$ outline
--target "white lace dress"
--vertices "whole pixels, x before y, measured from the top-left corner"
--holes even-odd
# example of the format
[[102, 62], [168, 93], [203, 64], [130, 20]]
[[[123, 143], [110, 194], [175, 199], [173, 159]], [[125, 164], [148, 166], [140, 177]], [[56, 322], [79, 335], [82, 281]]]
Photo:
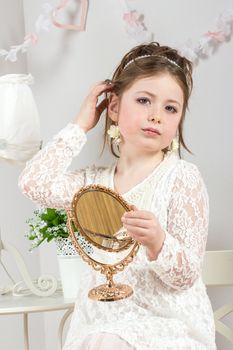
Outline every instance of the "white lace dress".
[[[148, 261], [142, 245], [134, 261], [121, 273], [116, 276], [115, 280], [126, 283], [133, 287], [134, 293], [131, 297], [124, 300], [106, 303], [92, 301], [87, 296], [88, 290], [104, 282], [106, 278], [92, 269], [82, 283], [82, 288], [78, 296], [64, 350], [77, 350], [89, 335], [103, 333], [108, 333], [116, 335], [123, 339], [135, 349], [140, 350], [212, 350], [216, 349], [214, 324], [212, 310], [201, 276], [201, 267], [206, 244], [208, 225], [208, 198], [203, 181], [196, 166], [179, 158], [175, 155], [169, 154], [149, 176], [126, 193], [122, 195], [127, 202], [135, 205], [138, 209], [149, 210], [155, 214], [166, 233], [165, 241], [161, 251], [156, 261]], [[115, 165], [108, 168], [98, 167], [92, 167], [72, 172], [66, 171], [73, 158], [80, 152], [86, 140], [86, 136], [82, 129], [71, 123], [58, 133], [51, 142], [28, 162], [20, 178], [20, 188], [29, 198], [45, 207], [68, 208], [74, 194], [80, 187], [94, 183], [103, 185], [113, 189], [113, 180]], [[113, 349], [113, 344], [109, 344], [109, 348]]]

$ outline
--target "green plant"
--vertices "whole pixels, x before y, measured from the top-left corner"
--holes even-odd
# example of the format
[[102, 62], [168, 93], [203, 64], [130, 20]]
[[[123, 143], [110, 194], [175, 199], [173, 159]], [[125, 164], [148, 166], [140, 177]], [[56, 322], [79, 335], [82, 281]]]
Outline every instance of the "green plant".
[[[68, 230], [66, 225], [67, 219], [67, 214], [65, 210], [61, 209], [46, 208], [42, 208], [34, 211], [34, 217], [30, 218], [26, 221], [29, 226], [29, 232], [25, 236], [30, 240], [32, 244], [31, 243], [30, 251], [39, 246], [45, 241], [50, 242], [50, 241], [59, 237], [62, 238], [69, 238]], [[88, 252], [92, 252], [92, 248], [90, 244], [81, 236], [79, 232], [76, 232], [76, 236], [78, 240], [80, 245]]]

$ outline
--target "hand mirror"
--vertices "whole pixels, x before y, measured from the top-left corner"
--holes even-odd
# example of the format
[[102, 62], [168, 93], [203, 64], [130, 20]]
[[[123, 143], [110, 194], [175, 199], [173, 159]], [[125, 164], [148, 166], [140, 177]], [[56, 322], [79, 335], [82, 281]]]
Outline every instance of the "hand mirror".
[[[101, 301], [113, 301], [126, 298], [133, 294], [133, 290], [130, 286], [123, 284], [115, 284], [113, 280], [113, 275], [123, 270], [134, 258], [139, 248], [139, 244], [132, 239], [127, 233], [122, 224], [121, 218], [125, 211], [131, 211], [130, 206], [120, 195], [108, 188], [98, 185], [90, 185], [80, 189], [74, 196], [71, 205], [71, 209], [67, 211], [68, 220], [67, 223], [69, 234], [76, 249], [80, 256], [90, 265], [96, 270], [104, 274], [107, 280], [105, 284], [96, 287], [89, 291], [88, 295], [91, 299]], [[88, 242], [92, 244], [96, 252], [97, 257], [87, 254], [78, 241], [75, 234], [77, 230]]]

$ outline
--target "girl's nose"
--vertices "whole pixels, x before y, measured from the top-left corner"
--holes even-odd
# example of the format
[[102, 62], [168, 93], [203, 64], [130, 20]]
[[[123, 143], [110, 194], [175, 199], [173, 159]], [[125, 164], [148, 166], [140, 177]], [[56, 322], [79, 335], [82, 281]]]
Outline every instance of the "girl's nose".
[[148, 120], [153, 122], [156, 123], [160, 124], [161, 122], [160, 116], [157, 114], [155, 115], [154, 113], [153, 115], [149, 115], [148, 118]]
[[151, 104], [146, 107], [148, 107], [147, 111], [148, 115], [148, 121], [153, 121], [151, 122], [156, 123], [160, 124], [161, 122], [161, 115], [162, 113], [161, 106], [157, 105], [159, 104], [153, 105]]

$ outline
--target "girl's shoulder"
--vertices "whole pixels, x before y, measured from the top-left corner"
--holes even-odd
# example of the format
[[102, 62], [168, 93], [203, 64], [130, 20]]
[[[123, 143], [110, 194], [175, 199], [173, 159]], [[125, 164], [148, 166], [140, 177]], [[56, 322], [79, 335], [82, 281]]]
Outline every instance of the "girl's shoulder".
[[201, 172], [198, 166], [195, 164], [189, 161], [183, 159], [179, 159], [177, 162], [176, 170], [175, 175], [175, 179], [179, 181], [179, 180], [183, 183], [189, 185], [194, 185], [194, 183], [202, 183], [204, 182], [203, 179]]
[[169, 154], [168, 154], [165, 159], [164, 166], [165, 171], [167, 174], [169, 179], [170, 178], [174, 179], [177, 177], [189, 177], [190, 175], [200, 177], [200, 172], [197, 166], [193, 163], [189, 161], [179, 158], [178, 154], [177, 154], [173, 152]]
[[179, 159], [177, 164], [177, 168], [179, 171], [180, 172], [185, 174], [186, 173], [193, 173], [200, 174], [200, 171], [197, 165], [191, 162], [184, 159]]

